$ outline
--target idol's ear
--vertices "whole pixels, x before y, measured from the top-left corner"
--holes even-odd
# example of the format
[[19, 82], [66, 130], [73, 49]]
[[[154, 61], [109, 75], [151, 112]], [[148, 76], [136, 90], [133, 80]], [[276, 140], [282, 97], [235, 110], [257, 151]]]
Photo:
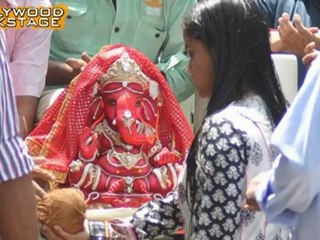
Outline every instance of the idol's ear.
[[100, 84], [96, 83], [93, 88], [93, 92], [92, 94], [94, 97], [90, 105], [89, 114], [88, 112], [87, 126], [89, 127], [93, 127], [98, 123], [105, 117], [104, 114], [104, 104], [102, 96], [102, 90]]

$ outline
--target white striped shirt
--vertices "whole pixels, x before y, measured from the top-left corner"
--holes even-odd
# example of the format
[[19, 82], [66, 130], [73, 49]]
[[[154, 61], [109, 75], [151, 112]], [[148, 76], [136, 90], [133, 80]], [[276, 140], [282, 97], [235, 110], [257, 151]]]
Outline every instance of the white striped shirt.
[[14, 95], [11, 77], [7, 60], [5, 39], [3, 30], [0, 30], [0, 183], [6, 181], [14, 179], [30, 173], [33, 167], [33, 162], [27, 152], [27, 148], [19, 134], [19, 128], [15, 97]]

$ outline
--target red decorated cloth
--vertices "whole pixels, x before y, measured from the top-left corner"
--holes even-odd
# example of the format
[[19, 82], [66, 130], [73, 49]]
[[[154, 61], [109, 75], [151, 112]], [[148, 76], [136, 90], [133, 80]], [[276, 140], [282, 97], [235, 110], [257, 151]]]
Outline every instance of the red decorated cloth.
[[163, 75], [149, 59], [137, 51], [123, 45], [112, 45], [103, 48], [70, 84], [49, 109], [36, 128], [31, 132], [26, 141], [32, 156], [43, 156], [46, 160], [41, 167], [52, 172], [60, 184], [76, 186], [81, 189], [92, 204], [99, 203], [112, 206], [129, 206], [137, 207], [155, 197], [163, 197], [175, 188], [177, 176], [188, 152], [189, 147], [193, 138], [193, 133], [171, 89]]

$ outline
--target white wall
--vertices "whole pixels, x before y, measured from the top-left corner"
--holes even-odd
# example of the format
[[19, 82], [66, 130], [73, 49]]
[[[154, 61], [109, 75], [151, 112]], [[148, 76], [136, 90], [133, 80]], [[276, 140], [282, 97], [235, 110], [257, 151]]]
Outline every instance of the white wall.
[[295, 96], [297, 92], [298, 78], [298, 71], [297, 60], [296, 56], [288, 54], [272, 54], [272, 58], [279, 78], [281, 87], [284, 94], [288, 101], [291, 103]]

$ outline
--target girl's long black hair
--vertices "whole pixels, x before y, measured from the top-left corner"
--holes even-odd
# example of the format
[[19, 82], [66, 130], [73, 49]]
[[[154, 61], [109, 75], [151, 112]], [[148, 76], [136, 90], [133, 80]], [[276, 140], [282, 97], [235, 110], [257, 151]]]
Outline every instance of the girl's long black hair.
[[[270, 113], [275, 124], [278, 124], [286, 110], [286, 101], [280, 88], [279, 82], [274, 69], [269, 42], [269, 30], [261, 12], [253, 0], [206, 0], [198, 2], [189, 15], [184, 18], [184, 33], [186, 36], [200, 40], [206, 47], [213, 61], [214, 75], [213, 77], [214, 81], [212, 94], [207, 109], [207, 116], [220, 111], [232, 102], [243, 98], [244, 94], [251, 92], [261, 96], [267, 106]], [[195, 181], [196, 161], [195, 157], [198, 144], [197, 142], [198, 134], [197, 134], [190, 149], [189, 155], [187, 159], [187, 182], [190, 199], [189, 204], [192, 211], [197, 185]]]

